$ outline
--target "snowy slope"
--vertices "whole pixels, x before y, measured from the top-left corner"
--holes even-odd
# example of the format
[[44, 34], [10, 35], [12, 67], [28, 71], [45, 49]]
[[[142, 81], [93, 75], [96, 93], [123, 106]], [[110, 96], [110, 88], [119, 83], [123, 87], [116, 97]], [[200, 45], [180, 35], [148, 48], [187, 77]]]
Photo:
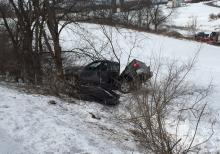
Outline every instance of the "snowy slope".
[[[31, 95], [16, 91], [1, 85], [0, 88], [0, 145], [1, 153], [80, 153], [135, 153], [139, 153], [137, 149], [136, 145], [128, 131], [129, 127], [116, 118], [123, 110], [122, 106], [127, 103], [122, 98], [120, 106], [115, 107], [107, 107], [97, 103], [76, 101], [72, 103], [65, 102], [57, 98], [38, 95]], [[203, 152], [208, 150], [215, 151], [219, 150], [220, 138], [220, 103], [219, 105], [220, 97], [220, 47], [213, 46], [192, 41], [175, 39], [163, 36], [123, 29], [118, 30], [109, 27], [105, 27], [108, 32], [112, 34], [113, 41], [116, 51], [121, 60], [122, 70], [127, 63], [129, 55], [133, 58], [137, 58], [149, 64], [151, 63], [152, 57], [156, 57], [159, 55], [164, 58], [173, 59], [177, 59], [181, 62], [185, 62], [189, 59], [193, 57], [196, 52], [200, 50], [197, 63], [193, 73], [190, 79], [200, 85], [207, 85], [211, 80], [215, 86], [215, 93], [209, 99], [209, 106], [213, 112], [217, 119], [215, 127], [215, 135], [204, 147]], [[63, 50], [70, 50], [74, 48], [88, 46], [82, 36], [82, 26], [88, 31], [84, 34], [91, 37], [93, 42], [98, 49], [106, 39], [101, 31], [100, 26], [92, 24], [80, 24], [81, 28], [71, 25], [62, 32], [62, 46]], [[111, 52], [111, 48], [108, 46], [102, 53], [105, 58], [115, 59]], [[201, 142], [204, 138], [202, 136], [207, 130], [204, 122], [202, 126], [203, 131], [201, 132], [196, 140]], [[100, 120], [92, 119], [90, 111], [102, 119]], [[58, 103], [54, 105], [48, 104], [48, 100], [54, 100]], [[129, 51], [133, 46], [134, 42], [136, 44], [130, 55]]]
[[215, 7], [209, 6], [204, 3], [195, 3], [191, 4], [186, 5], [188, 6], [178, 8], [174, 11], [176, 11], [175, 18], [173, 19], [174, 23], [174, 25], [181, 26], [187, 26], [188, 23], [192, 17], [198, 18], [197, 19], [198, 28], [204, 30], [209, 30], [207, 31], [213, 30], [218, 27], [220, 26], [219, 24], [219, 20], [215, 21], [211, 21], [209, 18], [209, 15], [212, 14], [216, 14], [220, 13], [220, 9]]
[[[202, 148], [202, 152], [212, 151], [213, 152], [219, 151], [220, 139], [220, 80], [219, 81], [220, 75], [220, 47], [214, 46], [193, 41], [176, 39], [164, 36], [157, 35], [148, 33], [140, 32], [124, 29], [120, 29], [120, 30], [106, 26], [106, 31], [111, 35], [113, 39], [113, 43], [117, 52], [117, 56], [120, 57], [122, 71], [127, 63], [129, 55], [131, 60], [134, 58], [140, 59], [150, 65], [154, 58], [159, 58], [163, 60], [161, 61], [177, 60], [180, 62], [186, 63], [189, 59], [193, 58], [195, 54], [199, 51], [197, 62], [193, 71], [189, 76], [189, 80], [196, 84], [200, 86], [207, 86], [211, 81], [215, 88], [213, 94], [207, 99], [209, 108], [213, 118], [216, 118], [216, 122], [214, 128], [215, 134], [211, 140], [205, 144]], [[92, 42], [99, 48], [102, 43], [106, 41], [106, 37], [104, 36], [101, 28], [99, 25], [89, 24], [81, 24], [81, 28], [75, 27], [74, 25], [70, 25], [62, 34], [63, 42], [62, 46], [64, 50], [70, 50], [75, 47], [83, 47], [88, 45], [82, 37], [76, 34], [76, 31], [83, 33], [81, 30], [82, 27], [86, 29], [86, 34], [92, 38], [91, 42]], [[205, 135], [210, 132], [210, 128], [208, 128], [209, 120], [207, 116], [206, 122], [202, 122], [200, 126], [200, 133], [198, 133], [198, 137], [196, 139], [196, 143], [202, 142], [206, 139]], [[111, 48], [107, 46], [106, 50], [102, 52], [104, 58], [116, 60], [111, 52]], [[190, 126], [187, 122], [181, 127], [183, 131], [194, 129], [194, 127]], [[135, 48], [132, 47], [134, 43], [136, 43]], [[133, 48], [131, 55], [129, 52]], [[154, 71], [152, 64], [151, 66], [153, 71]], [[72, 31], [74, 28], [74, 34]]]
[[[15, 90], [9, 89], [4, 86], [0, 85], [0, 142], [0, 153], [3, 154], [9, 153], [10, 154], [15, 154], [48, 153], [90, 153], [95, 154], [99, 153], [106, 154], [115, 153], [113, 154], [128, 153], [138, 153], [135, 143], [132, 138], [128, 133], [126, 129], [121, 123], [120, 120], [117, 120], [114, 113], [117, 112], [117, 107], [107, 107], [100, 104], [89, 102], [68, 103], [53, 97], [49, 97], [37, 95], [29, 95]], [[96, 120], [91, 117], [90, 112], [101, 118], [101, 120]], [[48, 100], [54, 100], [58, 103], [55, 105], [48, 104]]]
[[[44, 153], [48, 152], [61, 153], [127, 153], [138, 152], [136, 145], [128, 131], [129, 127], [117, 120], [116, 116], [120, 115], [123, 110], [122, 106], [127, 103], [122, 99], [120, 105], [112, 108], [91, 102], [83, 102], [75, 101], [75, 103], [68, 103], [53, 97], [42, 96], [38, 95], [30, 95], [7, 88], [0, 85], [0, 134], [4, 134], [0, 141], [1, 152], [24, 153]], [[220, 134], [220, 120], [219, 122], [220, 107], [219, 103], [220, 99], [220, 83], [219, 79], [220, 75], [220, 48], [187, 40], [180, 40], [153, 34], [133, 31], [132, 30], [120, 29], [120, 33], [113, 28], [107, 27], [108, 32], [112, 33], [117, 51], [122, 63], [122, 69], [126, 65], [129, 54], [129, 51], [132, 47], [134, 42], [138, 42], [131, 54], [131, 58], [137, 58], [144, 61], [149, 65], [152, 57], [159, 55], [164, 58], [177, 59], [183, 62], [193, 57], [196, 52], [200, 50], [198, 61], [191, 80], [200, 85], [207, 85], [212, 78], [215, 87], [215, 92], [211, 97], [209, 101], [209, 105], [217, 119], [215, 127], [215, 136], [205, 145], [203, 150], [209, 150], [214, 151], [219, 150]], [[77, 47], [83, 47], [83, 45], [87, 45], [83, 39], [74, 32], [79, 31], [82, 29], [71, 25], [62, 33], [62, 47], [65, 51]], [[89, 35], [98, 47], [106, 39], [101, 31], [100, 26], [91, 24], [81, 24], [81, 26], [87, 29], [86, 35]], [[202, 135], [207, 131], [205, 122], [202, 127], [203, 130], [195, 141], [201, 141], [204, 139]], [[106, 51], [102, 51], [106, 58], [113, 58], [109, 46]], [[90, 112], [100, 117], [101, 120], [92, 119]], [[55, 100], [58, 104], [52, 105], [48, 104], [48, 100]], [[8, 143], [12, 148], [7, 148]]]
[[220, 8], [215, 7], [206, 5], [207, 2], [202, 2], [200, 3], [190, 3], [182, 6], [175, 9], [173, 14], [168, 24], [176, 26], [185, 27], [187, 27], [192, 24], [192, 20], [196, 19], [196, 27], [198, 31], [205, 31], [209, 32], [217, 30], [219, 31], [220, 29], [220, 19], [216, 20], [210, 20], [209, 17], [210, 14], [214, 14], [216, 15], [220, 13]]

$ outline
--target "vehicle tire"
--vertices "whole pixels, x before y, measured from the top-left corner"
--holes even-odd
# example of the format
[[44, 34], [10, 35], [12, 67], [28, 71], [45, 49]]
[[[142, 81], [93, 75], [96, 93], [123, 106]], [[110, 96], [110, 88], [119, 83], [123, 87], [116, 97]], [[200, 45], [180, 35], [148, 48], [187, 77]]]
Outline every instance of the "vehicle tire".
[[124, 80], [121, 82], [120, 91], [125, 94], [130, 92], [131, 90], [131, 83], [126, 80]]

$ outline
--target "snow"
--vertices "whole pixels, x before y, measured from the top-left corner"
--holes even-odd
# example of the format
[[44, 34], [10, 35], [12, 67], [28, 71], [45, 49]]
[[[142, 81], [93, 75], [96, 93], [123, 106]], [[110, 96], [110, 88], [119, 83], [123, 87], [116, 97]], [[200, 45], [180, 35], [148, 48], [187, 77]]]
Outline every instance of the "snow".
[[[10, 89], [0, 84], [0, 137], [0, 153], [15, 153], [19, 154], [30, 153], [104, 153], [108, 154], [113, 153], [117, 154], [124, 153], [138, 153], [135, 143], [132, 138], [128, 133], [126, 129], [120, 122], [113, 113], [117, 111], [117, 108], [104, 106], [103, 105], [91, 102], [85, 102], [69, 103], [54, 97], [42, 96], [37, 94], [33, 95], [27, 94]], [[91, 118], [90, 112], [101, 118], [101, 120], [98, 120]], [[58, 103], [55, 105], [48, 104], [48, 100], [54, 100]]]
[[220, 6], [220, 1], [218, 0], [216, 0], [215, 2], [214, 0], [214, 4], [218, 6]]
[[208, 2], [203, 2], [199, 3], [190, 3], [182, 6], [175, 9], [173, 14], [168, 24], [171, 25], [182, 27], [187, 27], [192, 24], [193, 19], [197, 21], [197, 27], [196, 25], [197, 31], [205, 31], [209, 32], [219, 30], [220, 26], [220, 19], [214, 20], [210, 20], [209, 16], [211, 15], [209, 14], [214, 14], [216, 15], [220, 13], [220, 9], [217, 7], [209, 6], [204, 3], [206, 3]]
[[22, 145], [18, 143], [15, 142], [13, 138], [10, 137], [10, 135], [8, 135], [6, 130], [2, 129], [0, 129], [0, 134], [1, 138], [0, 143], [0, 152], [4, 154], [9, 153], [20, 153], [22, 152], [21, 147], [22, 149]]

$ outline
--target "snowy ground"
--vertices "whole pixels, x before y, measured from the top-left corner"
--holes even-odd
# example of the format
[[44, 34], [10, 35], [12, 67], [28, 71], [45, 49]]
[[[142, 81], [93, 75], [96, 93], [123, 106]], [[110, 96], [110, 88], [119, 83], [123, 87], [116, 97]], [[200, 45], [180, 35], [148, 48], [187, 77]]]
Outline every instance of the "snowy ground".
[[[66, 102], [54, 97], [50, 97], [38, 95], [32, 95], [7, 88], [5, 83], [0, 83], [0, 137], [0, 154], [18, 154], [47, 153], [88, 153], [95, 154], [100, 153], [107, 154], [134, 153], [138, 153], [137, 148], [133, 139], [128, 133], [126, 126], [126, 129], [116, 117], [119, 107], [108, 107], [92, 102]], [[48, 100], [54, 100], [58, 103], [55, 105], [48, 104]], [[93, 119], [90, 113], [92, 113], [99, 118], [101, 120]]]
[[[210, 20], [209, 16], [210, 14], [214, 14], [216, 15], [220, 13], [220, 8], [206, 5], [207, 2], [202, 2], [200, 3], [189, 3], [185, 5], [182, 5], [182, 6], [175, 9], [173, 14], [169, 22], [168, 21], [168, 25], [171, 25], [179, 27], [189, 27], [189, 25], [192, 25], [193, 20], [195, 21], [196, 19], [196, 25], [197, 31], [204, 31], [209, 32], [218, 30], [216, 31], [219, 31], [220, 29], [220, 19], [216, 20]], [[190, 33], [189, 32], [181, 30], [179, 31], [184, 34]], [[220, 3], [218, 2], [217, 2], [218, 4]]]

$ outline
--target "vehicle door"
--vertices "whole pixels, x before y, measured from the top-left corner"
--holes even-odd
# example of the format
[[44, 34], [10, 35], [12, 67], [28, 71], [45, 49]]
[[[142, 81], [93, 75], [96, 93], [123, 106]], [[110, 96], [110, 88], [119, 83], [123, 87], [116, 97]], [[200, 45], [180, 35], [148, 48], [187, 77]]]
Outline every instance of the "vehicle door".
[[99, 84], [100, 82], [100, 72], [99, 74], [100, 67], [102, 63], [101, 61], [98, 61], [94, 62], [88, 65], [84, 68], [80, 74], [80, 81], [84, 83]]
[[120, 68], [120, 64], [115, 62], [113, 63], [108, 64], [110, 65], [109, 68], [110, 70], [108, 71], [112, 74], [108, 76], [110, 76], [110, 84], [115, 87], [117, 87], [119, 84]]
[[101, 82], [103, 86], [104, 84], [107, 88], [111, 88], [116, 87], [117, 83], [119, 79], [120, 67], [118, 63], [114, 62], [106, 61], [108, 62], [104, 62], [102, 66], [101, 73]]
[[109, 66], [107, 61], [103, 61], [101, 65], [100, 66], [99, 73], [100, 79], [100, 83], [102, 86], [106, 86], [108, 84], [109, 78], [109, 71], [108, 73], [109, 69], [108, 68]]

